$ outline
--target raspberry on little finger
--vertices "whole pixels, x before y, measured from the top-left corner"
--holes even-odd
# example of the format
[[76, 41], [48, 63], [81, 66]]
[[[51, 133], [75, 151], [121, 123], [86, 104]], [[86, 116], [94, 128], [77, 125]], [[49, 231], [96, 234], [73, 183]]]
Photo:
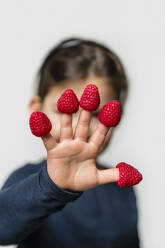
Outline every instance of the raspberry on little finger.
[[32, 113], [29, 120], [29, 123], [32, 134], [38, 137], [41, 137], [43, 141], [44, 145], [47, 150], [47, 151], [55, 147], [56, 143], [56, 142], [54, 138], [51, 134], [50, 132], [52, 128], [52, 125], [49, 119], [45, 113], [38, 111], [36, 111]]
[[47, 134], [51, 131], [52, 127], [52, 125], [49, 119], [46, 114], [43, 114], [45, 113], [38, 111], [36, 111], [32, 113], [29, 120], [29, 123], [32, 134], [38, 137], [41, 137]]

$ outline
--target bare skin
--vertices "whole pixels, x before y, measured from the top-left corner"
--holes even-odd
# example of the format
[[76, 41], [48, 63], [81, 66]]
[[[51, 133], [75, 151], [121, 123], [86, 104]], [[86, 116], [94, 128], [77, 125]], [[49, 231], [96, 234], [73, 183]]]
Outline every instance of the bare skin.
[[[98, 156], [105, 148], [109, 142], [112, 133], [112, 129], [105, 126], [96, 119], [93, 123], [92, 112], [86, 110], [80, 109], [75, 122], [75, 114], [69, 114], [59, 113], [59, 117], [58, 121], [59, 129], [55, 128], [47, 135], [41, 137], [47, 152], [47, 170], [49, 175], [53, 182], [63, 189], [74, 191], [84, 191], [95, 187], [99, 185], [118, 181], [119, 177], [119, 171], [117, 168], [100, 170], [97, 165], [96, 161]], [[42, 111], [47, 114], [50, 119], [53, 127], [57, 118], [53, 120], [50, 110], [51, 99], [57, 96], [57, 100], [66, 88], [72, 88], [80, 100], [82, 92], [86, 85], [83, 83], [81, 88], [79, 83], [77, 90], [73, 87], [65, 86], [61, 90], [60, 95], [56, 88], [52, 89], [43, 103], [42, 105], [38, 96], [33, 97], [29, 104], [30, 112], [37, 111], [37, 110]], [[101, 99], [106, 99], [100, 104], [99, 111], [106, 102], [112, 100], [105, 97], [104, 92], [106, 95], [107, 89], [105, 86], [103, 93], [100, 93]], [[101, 88], [99, 83], [100, 81], [99, 77], [93, 80], [100, 90]], [[88, 85], [91, 80], [87, 79]], [[112, 99], [116, 99], [113, 95]], [[89, 125], [92, 121], [93, 125]]]

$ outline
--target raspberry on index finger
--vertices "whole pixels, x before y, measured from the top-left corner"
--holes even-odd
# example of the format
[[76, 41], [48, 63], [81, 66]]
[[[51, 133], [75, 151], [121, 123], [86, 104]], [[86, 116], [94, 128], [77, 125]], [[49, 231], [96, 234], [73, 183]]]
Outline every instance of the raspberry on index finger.
[[121, 114], [120, 103], [116, 100], [111, 100], [110, 102], [106, 103], [100, 111], [98, 115], [98, 118], [101, 123], [108, 127], [113, 127], [117, 126], [117, 125], [119, 122], [121, 118]]
[[32, 113], [29, 120], [29, 123], [32, 134], [38, 137], [41, 137], [47, 134], [51, 131], [52, 127], [52, 125], [49, 119], [46, 114], [43, 114], [45, 113], [38, 111], [36, 111]]

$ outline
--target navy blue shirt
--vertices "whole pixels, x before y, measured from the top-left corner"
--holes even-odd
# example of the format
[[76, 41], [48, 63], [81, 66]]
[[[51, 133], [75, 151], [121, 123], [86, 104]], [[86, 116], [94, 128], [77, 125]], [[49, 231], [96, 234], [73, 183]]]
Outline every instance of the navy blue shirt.
[[38, 163], [32, 163], [26, 164], [12, 172], [4, 184], [0, 191], [0, 245], [6, 245], [17, 244], [17, 248], [75, 248], [89, 248], [139, 248], [139, 241], [137, 227], [137, 211], [135, 194], [133, 188], [121, 188], [115, 183], [104, 184], [83, 192], [74, 192], [62, 189], [53, 182], [49, 176], [47, 170], [47, 160], [44, 159]]

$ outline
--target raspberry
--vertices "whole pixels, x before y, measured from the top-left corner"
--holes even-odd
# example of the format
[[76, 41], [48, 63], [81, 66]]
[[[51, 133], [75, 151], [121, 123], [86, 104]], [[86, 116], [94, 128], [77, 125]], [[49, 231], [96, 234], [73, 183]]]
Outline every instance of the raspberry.
[[35, 111], [37, 112], [33, 112], [30, 117], [29, 122], [30, 127], [31, 131], [35, 136], [40, 137], [45, 135], [49, 133], [52, 127], [52, 125], [48, 117], [43, 112]]
[[90, 85], [87, 85], [82, 95], [80, 100], [80, 104], [81, 108], [86, 109], [84, 110], [95, 111], [97, 109], [100, 103], [100, 98], [97, 86], [93, 84], [88, 84]]
[[100, 111], [98, 115], [98, 118], [101, 123], [108, 127], [115, 127], [119, 122], [121, 117], [121, 113], [120, 104], [118, 101], [114, 100], [111, 101], [105, 104], [101, 110]]
[[65, 90], [59, 99], [58, 98], [57, 105], [58, 111], [64, 113], [70, 114], [72, 113], [76, 113], [78, 111], [79, 107], [79, 101], [77, 97], [72, 89], [68, 89], [66, 90]]
[[122, 162], [118, 164], [117, 164], [116, 168], [119, 168], [119, 178], [118, 183], [117, 181], [118, 186], [123, 187], [130, 187], [137, 184], [143, 179], [142, 175], [137, 169], [130, 165], [123, 162]]

